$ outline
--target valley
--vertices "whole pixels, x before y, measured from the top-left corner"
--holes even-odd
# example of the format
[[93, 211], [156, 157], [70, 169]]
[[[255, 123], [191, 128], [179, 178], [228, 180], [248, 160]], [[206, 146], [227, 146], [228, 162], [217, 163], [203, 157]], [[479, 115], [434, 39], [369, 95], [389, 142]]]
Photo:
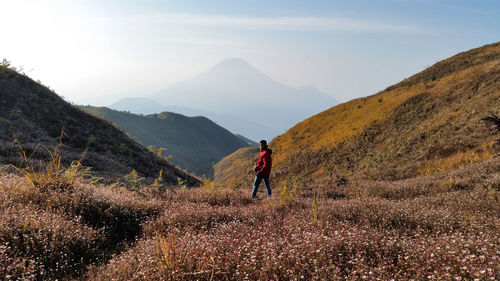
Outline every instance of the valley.
[[[373, 95], [354, 99], [322, 111], [298, 123], [268, 143], [273, 152], [272, 197], [267, 199], [262, 185], [256, 199], [250, 196], [259, 149], [251, 145], [247, 135], [237, 136], [204, 117], [189, 117], [169, 112], [155, 113], [144, 116], [91, 106], [78, 107], [66, 102], [51, 90], [5, 64], [0, 67], [0, 280], [496, 280], [500, 279], [500, 100], [500, 46], [498, 42], [457, 54]], [[217, 158], [222, 159], [213, 166], [214, 177], [202, 179], [175, 166], [176, 160], [199, 164], [201, 168], [190, 168], [192, 172], [205, 173]], [[223, 68], [239, 66], [242, 61], [231, 61]], [[160, 152], [164, 145], [173, 161]], [[147, 149], [146, 142], [156, 146]]]

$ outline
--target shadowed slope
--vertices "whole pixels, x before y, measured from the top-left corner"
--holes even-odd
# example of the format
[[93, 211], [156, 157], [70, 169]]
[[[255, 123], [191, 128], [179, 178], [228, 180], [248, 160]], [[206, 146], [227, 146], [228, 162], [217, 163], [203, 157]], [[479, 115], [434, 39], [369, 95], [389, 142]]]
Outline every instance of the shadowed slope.
[[246, 142], [230, 132], [204, 117], [188, 117], [175, 113], [165, 112], [143, 116], [113, 110], [103, 107], [96, 107], [86, 106], [81, 108], [92, 114], [106, 119], [117, 125], [121, 129], [145, 145], [153, 145], [158, 148], [166, 148], [165, 154], [172, 157], [171, 161], [183, 168], [202, 176], [210, 177], [214, 175], [212, 165], [227, 155], [242, 147], [249, 146]]
[[[40, 159], [48, 159], [50, 156], [46, 150], [37, 147], [38, 143], [46, 146], [51, 150], [57, 143], [62, 142], [62, 160], [67, 166], [74, 160], [78, 160], [83, 152], [87, 151], [83, 163], [99, 175], [107, 178], [118, 177], [128, 173], [134, 168], [142, 177], [156, 177], [162, 168], [166, 184], [177, 184], [177, 177], [185, 180], [187, 184], [192, 185], [199, 184], [198, 180], [177, 169], [170, 163], [156, 156], [138, 143], [132, 140], [119, 130], [108, 122], [85, 113], [63, 100], [52, 91], [4, 65], [0, 67], [0, 164], [19, 163], [19, 149], [11, 144], [16, 139], [26, 151], [28, 156], [32, 155], [33, 160]], [[60, 140], [62, 130], [65, 135]]]

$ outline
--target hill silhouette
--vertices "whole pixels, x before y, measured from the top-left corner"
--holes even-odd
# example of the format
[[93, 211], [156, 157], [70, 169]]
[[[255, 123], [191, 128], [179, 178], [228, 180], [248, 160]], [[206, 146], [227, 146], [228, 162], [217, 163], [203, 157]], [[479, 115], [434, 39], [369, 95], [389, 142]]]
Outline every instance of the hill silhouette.
[[[305, 87], [297, 89], [286, 86], [273, 80], [242, 59], [233, 58], [224, 60], [206, 71], [182, 82], [177, 83], [166, 89], [149, 97], [163, 105], [196, 108], [202, 108], [207, 111], [218, 114], [233, 115], [245, 120], [255, 122], [272, 130], [270, 135], [266, 135], [263, 129], [261, 133], [248, 130], [244, 127], [235, 132], [246, 136], [254, 140], [269, 139], [284, 132], [296, 123], [338, 103], [330, 96], [312, 87]], [[231, 128], [225, 124], [221, 124], [225, 127]]]
[[228, 131], [205, 117], [188, 117], [178, 114], [169, 112], [165, 112], [143, 116], [130, 113], [117, 111], [104, 107], [83, 106], [82, 109], [87, 112], [110, 121], [122, 130], [138, 140], [143, 144], [147, 146], [152, 145], [157, 148], [165, 148], [166, 150], [163, 154], [168, 155], [173, 163], [198, 175], [209, 177], [213, 176], [213, 164], [217, 162], [225, 156], [241, 148], [249, 145], [246, 141]]
[[110, 108], [115, 110], [131, 112], [137, 114], [151, 114], [164, 112], [166, 111], [180, 114], [191, 117], [198, 116], [202, 116], [206, 117], [232, 132], [236, 134], [241, 134], [254, 140], [252, 141], [257, 141], [266, 136], [272, 136], [276, 133], [266, 126], [253, 121], [246, 120], [233, 114], [220, 114], [200, 109], [183, 106], [161, 105], [155, 100], [148, 98], [124, 98], [108, 106]]
[[256, 147], [260, 145], [256, 142], [249, 139], [244, 136], [237, 134], [235, 134], [238, 138], [242, 140], [246, 143], [249, 145], [247, 146], [252, 146]]
[[[375, 180], [397, 180], [449, 171], [492, 157], [499, 152], [499, 144], [495, 141], [498, 137], [488, 128], [488, 124], [481, 119], [493, 112], [498, 114], [500, 106], [500, 42], [465, 52], [444, 60], [413, 76], [374, 95], [353, 100], [324, 111], [298, 124], [282, 135], [272, 139], [274, 179], [279, 181], [297, 177], [304, 180], [329, 185], [341, 184], [349, 180], [359, 178]], [[254, 164], [255, 156], [238, 151], [227, 157], [215, 166], [215, 177], [221, 184], [238, 185], [248, 184], [253, 176], [246, 171]]]
[[[120, 177], [129, 173], [134, 169], [143, 177], [150, 178], [156, 178], [162, 169], [165, 184], [177, 184], [179, 178], [189, 185], [196, 185], [200, 181], [179, 170], [167, 161], [158, 157], [108, 122], [88, 114], [69, 104], [48, 88], [17, 72], [4, 63], [0, 67], [0, 164], [19, 164], [20, 158], [18, 148], [12, 144], [15, 139], [23, 148], [32, 161], [50, 159], [49, 151], [53, 150], [58, 143], [62, 143], [61, 152], [61, 161], [68, 166], [73, 161], [79, 159], [84, 152], [83, 165], [91, 167], [97, 175], [107, 178]], [[47, 147], [48, 151], [38, 146], [40, 145]]]

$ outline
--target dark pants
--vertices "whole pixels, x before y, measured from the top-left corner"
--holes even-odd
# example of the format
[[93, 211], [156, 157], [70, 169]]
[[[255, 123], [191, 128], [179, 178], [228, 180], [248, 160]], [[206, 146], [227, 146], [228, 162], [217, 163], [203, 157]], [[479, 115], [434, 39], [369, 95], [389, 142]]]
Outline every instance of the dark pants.
[[267, 196], [270, 197], [272, 192], [270, 186], [270, 182], [269, 177], [264, 177], [256, 176], [253, 187], [252, 196], [252, 198], [255, 198], [258, 190], [258, 188], [262, 180], [263, 179], [265, 183], [267, 191]]

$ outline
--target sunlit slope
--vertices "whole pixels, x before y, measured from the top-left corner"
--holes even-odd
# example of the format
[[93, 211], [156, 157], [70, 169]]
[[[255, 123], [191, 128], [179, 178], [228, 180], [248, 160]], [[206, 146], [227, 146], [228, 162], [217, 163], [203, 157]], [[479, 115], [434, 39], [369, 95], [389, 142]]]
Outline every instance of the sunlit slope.
[[[459, 54], [440, 62], [421, 72], [375, 95], [346, 102], [316, 115], [296, 125], [286, 133], [274, 139], [270, 145], [273, 150], [274, 176], [278, 179], [285, 179], [291, 176], [302, 176], [315, 181], [331, 181], [358, 175], [369, 178], [384, 179], [398, 179], [448, 170], [490, 157], [498, 152], [498, 145], [493, 141], [497, 138], [481, 119], [491, 113], [498, 113], [500, 106], [500, 44], [496, 43]], [[224, 175], [225, 179], [231, 178], [221, 169], [215, 174]], [[252, 165], [250, 159], [244, 165]]]
[[259, 151], [259, 147], [246, 147], [240, 149], [219, 161], [214, 167], [214, 177], [217, 182], [224, 183], [227, 187], [238, 188], [246, 184], [250, 187], [252, 183], [251, 179], [253, 176], [253, 168], [258, 159]]

